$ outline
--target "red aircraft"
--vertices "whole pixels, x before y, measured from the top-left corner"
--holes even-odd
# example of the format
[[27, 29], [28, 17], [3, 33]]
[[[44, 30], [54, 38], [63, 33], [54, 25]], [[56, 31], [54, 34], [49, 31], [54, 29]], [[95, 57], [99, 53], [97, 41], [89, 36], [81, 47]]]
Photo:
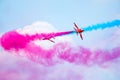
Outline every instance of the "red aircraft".
[[[82, 33], [84, 30], [77, 28], [79, 27], [75, 24], [77, 23], [74, 23], [74, 28], [78, 36], [79, 33], [80, 35], [80, 37], [83, 41]], [[50, 39], [58, 36], [52, 35], [51, 36], [47, 36], [42, 39], [44, 40], [48, 40], [54, 43], [56, 43], [52, 40]], [[68, 34], [70, 33], [65, 33]], [[60, 33], [59, 31], [58, 33]], [[57, 33], [56, 32], [56, 34], [57, 34]]]
[[75, 22], [74, 25], [75, 27], [74, 28], [78, 36], [79, 33], [81, 38], [83, 41], [82, 33], [84, 30], [78, 28], [78, 27]]

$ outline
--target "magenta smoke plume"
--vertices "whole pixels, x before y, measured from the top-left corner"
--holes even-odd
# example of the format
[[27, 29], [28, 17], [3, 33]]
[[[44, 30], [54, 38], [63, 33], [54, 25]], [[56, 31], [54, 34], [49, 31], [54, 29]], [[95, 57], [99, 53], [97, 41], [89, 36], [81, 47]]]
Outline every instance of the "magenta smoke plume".
[[48, 40], [55, 37], [64, 35], [73, 33], [74, 31], [63, 32], [53, 33], [47, 33], [49, 34], [42, 33], [38, 34], [38, 33], [33, 35], [29, 35], [27, 34], [23, 35], [18, 33], [19, 32], [13, 31], [12, 31], [5, 33], [1, 38], [1, 43], [2, 47], [6, 50], [10, 50], [9, 49], [13, 48], [17, 50], [25, 47], [29, 42], [37, 39], [42, 40]]
[[24, 35], [17, 33], [19, 32], [13, 31], [12, 31], [5, 33], [1, 38], [1, 45], [5, 50], [9, 51], [13, 50], [15, 51], [17, 55], [21, 55], [21, 50], [25, 51], [24, 52], [22, 55], [23, 57], [23, 55], [31, 60], [39, 63], [45, 65], [52, 65], [58, 63], [56, 62], [66, 61], [72, 63], [79, 64], [83, 64], [88, 65], [92, 63], [93, 64], [101, 64], [105, 62], [111, 61], [120, 57], [120, 47], [117, 47], [110, 51], [104, 50], [98, 50], [92, 51], [89, 49], [78, 46], [77, 48], [73, 47], [68, 43], [60, 43], [54, 44], [54, 46], [48, 49], [44, 49], [40, 46], [35, 45], [32, 41], [36, 40], [37, 39], [42, 40], [46, 40], [50, 38], [67, 34], [69, 34], [73, 33], [73, 31], [63, 32], [54, 33], [46, 34], [43, 33], [39, 34], [30, 35], [26, 34]]

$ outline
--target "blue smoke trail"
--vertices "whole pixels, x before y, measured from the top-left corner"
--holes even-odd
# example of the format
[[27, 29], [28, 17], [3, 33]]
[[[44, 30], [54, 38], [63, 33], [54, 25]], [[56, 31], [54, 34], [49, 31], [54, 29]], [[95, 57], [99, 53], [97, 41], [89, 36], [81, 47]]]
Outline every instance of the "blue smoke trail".
[[113, 21], [99, 24], [86, 27], [87, 28], [83, 28], [84, 31], [87, 32], [85, 31], [90, 31], [100, 29], [111, 28], [116, 26], [119, 27], [120, 25], [120, 20], [113, 20]]

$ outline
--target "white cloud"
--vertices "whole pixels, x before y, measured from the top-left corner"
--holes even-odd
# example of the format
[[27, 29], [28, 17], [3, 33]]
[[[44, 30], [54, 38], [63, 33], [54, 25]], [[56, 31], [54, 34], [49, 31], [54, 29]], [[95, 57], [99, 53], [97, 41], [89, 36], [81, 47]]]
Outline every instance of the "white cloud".
[[[18, 32], [22, 34], [30, 34], [31, 35], [37, 33], [48, 33], [57, 32], [61, 32], [57, 30], [54, 26], [47, 22], [39, 21], [37, 21], [35, 22], [30, 25], [25, 26], [25, 27], [17, 29]], [[39, 45], [45, 48], [48, 48], [52, 46], [53, 45], [55, 44], [47, 40], [36, 40], [35, 43], [37, 45]], [[72, 42], [72, 36], [68, 35], [70, 36], [65, 36], [55, 37], [55, 39], [51, 39], [56, 42], [54, 43], [62, 42], [66, 42], [64, 41], [71, 42]]]
[[[74, 64], [66, 62], [64, 62], [60, 64], [55, 64], [57, 65], [50, 67], [49, 65], [48, 67], [42, 66], [39, 64], [32, 62], [28, 60], [27, 59], [27, 58], [15, 56], [10, 54], [11, 53], [7, 53], [2, 50], [0, 50], [0, 69], [0, 78], [1, 80], [5, 79], [6, 80], [20, 80], [18, 79], [25, 80], [29, 80], [34, 78], [36, 80], [81, 80], [97, 80], [95, 79], [102, 80], [119, 80], [119, 75], [117, 74], [120, 74], [117, 68], [115, 67], [117, 66], [119, 66], [120, 65], [116, 63], [116, 66], [113, 64], [109, 64], [111, 65], [106, 68], [105, 68], [98, 66], [87, 66], [79, 64]], [[21, 33], [28, 33], [33, 34], [37, 32], [37, 29], [39, 33], [39, 29], [40, 29], [42, 33], [42, 29], [43, 27], [39, 26], [44, 24], [40, 22], [36, 22], [38, 23], [33, 23], [33, 24], [18, 30]], [[47, 27], [48, 30], [51, 31], [57, 31], [52, 25], [51, 27], [49, 26], [51, 25], [47, 26], [48, 23], [45, 22], [44, 27]], [[113, 35], [112, 40], [115, 37], [115, 40], [120, 34], [120, 30], [117, 30]], [[49, 43], [52, 44], [54, 43], [49, 42], [49, 40], [47, 44], [47, 41], [42, 41], [46, 43], [47, 47]], [[60, 41], [63, 39], [63, 41], [68, 39], [66, 39], [67, 36], [64, 37], [66, 38], [61, 38]], [[39, 42], [42, 42], [40, 41], [39, 40], [36, 44]], [[6, 79], [6, 75], [8, 78]], [[94, 32], [96, 33], [99, 31]], [[44, 43], [41, 44], [45, 45]], [[33, 28], [37, 27], [36, 28], [36, 29]], [[101, 33], [103, 32], [101, 31], [100, 31]], [[104, 35], [106, 33], [105, 31]], [[86, 43], [88, 41], [87, 39]], [[107, 41], [110, 39], [106, 40]], [[94, 42], [89, 42], [92, 43]], [[113, 63], [115, 62], [110, 62]], [[99, 34], [95, 34], [97, 35]], [[40, 27], [42, 28], [39, 28]], [[52, 27], [54, 28], [51, 28]], [[116, 35], [116, 38], [115, 36]], [[56, 39], [55, 40], [56, 42]], [[115, 73], [116, 72], [118, 73]], [[109, 77], [106, 77], [107, 76]]]
[[[107, 49], [112, 49], [112, 48], [118, 47], [120, 45], [120, 37], [119, 37], [120, 36], [120, 28], [116, 27], [116, 28], [112, 28], [111, 31], [108, 36], [107, 35], [106, 38], [99, 42], [99, 45], [97, 45], [97, 47], [101, 47], [101, 48], [106, 49], [107, 48]], [[105, 33], [108, 34], [108, 33]], [[106, 31], [106, 32], [108, 32]]]
[[27, 34], [25, 33], [30, 34], [41, 33], [45, 33], [54, 32], [58, 30], [54, 28], [53, 25], [52, 25], [47, 22], [39, 21], [37, 21], [35, 22], [30, 25], [24, 26], [23, 28], [17, 29], [17, 31], [23, 34]]

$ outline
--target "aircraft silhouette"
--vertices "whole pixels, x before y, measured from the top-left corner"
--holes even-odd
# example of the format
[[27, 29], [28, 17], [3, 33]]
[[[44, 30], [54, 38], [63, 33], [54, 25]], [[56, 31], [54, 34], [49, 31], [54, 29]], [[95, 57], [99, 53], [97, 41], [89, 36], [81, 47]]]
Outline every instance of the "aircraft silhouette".
[[77, 28], [79, 27], [75, 24], [77, 23], [74, 23], [74, 28], [78, 36], [79, 33], [80, 35], [80, 37], [83, 41], [82, 33], [84, 30]]

